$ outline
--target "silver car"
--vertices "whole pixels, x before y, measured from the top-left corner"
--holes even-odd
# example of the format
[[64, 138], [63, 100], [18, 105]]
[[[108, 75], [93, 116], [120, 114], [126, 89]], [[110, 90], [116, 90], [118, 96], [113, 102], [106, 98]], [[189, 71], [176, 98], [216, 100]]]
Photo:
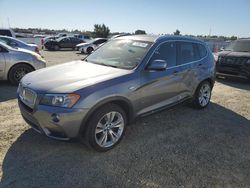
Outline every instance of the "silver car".
[[8, 45], [14, 48], [22, 48], [24, 49], [33, 51], [39, 54], [39, 49], [37, 45], [35, 44], [29, 44], [15, 38], [6, 36], [0, 36], [0, 41], [2, 41]]
[[63, 140], [68, 140], [72, 138], [78, 138], [85, 143], [98, 151], [106, 151], [117, 145], [124, 135], [126, 125], [133, 121], [135, 117], [146, 115], [164, 108], [173, 106], [184, 101], [189, 100], [194, 107], [201, 109], [206, 107], [209, 103], [214, 82], [215, 67], [213, 55], [204, 42], [191, 38], [176, 36], [155, 36], [140, 35], [136, 36], [127, 36], [117, 38], [106, 43], [82, 61], [77, 61], [47, 68], [26, 75], [21, 81], [18, 90], [18, 98], [21, 114], [28, 124], [38, 132], [47, 135], [48, 137]]
[[24, 75], [35, 70], [40, 69], [46, 67], [46, 61], [38, 54], [34, 52], [28, 50], [22, 49], [16, 49], [9, 46], [4, 43], [0, 42], [0, 80], [8, 80], [13, 84], [17, 85]]

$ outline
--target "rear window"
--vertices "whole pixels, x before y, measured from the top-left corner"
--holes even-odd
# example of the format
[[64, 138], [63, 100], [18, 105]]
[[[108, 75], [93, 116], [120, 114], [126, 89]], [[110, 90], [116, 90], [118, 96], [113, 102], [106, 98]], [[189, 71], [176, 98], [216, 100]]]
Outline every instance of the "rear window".
[[13, 37], [12, 36], [12, 35], [10, 31], [11, 30], [0, 30], [0, 35], [7, 36]]

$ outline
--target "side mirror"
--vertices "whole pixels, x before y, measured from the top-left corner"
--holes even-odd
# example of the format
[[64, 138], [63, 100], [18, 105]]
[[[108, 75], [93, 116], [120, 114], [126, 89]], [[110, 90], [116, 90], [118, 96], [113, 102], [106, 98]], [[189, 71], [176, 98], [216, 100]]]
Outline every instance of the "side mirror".
[[147, 70], [162, 71], [166, 70], [167, 66], [167, 62], [165, 60], [161, 60], [157, 59], [158, 60], [155, 60], [152, 62], [147, 66]]
[[224, 47], [222, 47], [221, 46], [220, 51], [224, 51]]

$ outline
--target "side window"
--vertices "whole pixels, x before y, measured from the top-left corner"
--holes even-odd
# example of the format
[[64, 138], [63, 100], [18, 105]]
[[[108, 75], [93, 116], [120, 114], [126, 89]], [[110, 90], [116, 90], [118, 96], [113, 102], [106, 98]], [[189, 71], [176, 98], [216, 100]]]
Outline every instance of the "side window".
[[199, 55], [197, 49], [193, 43], [189, 42], [178, 42], [177, 50], [178, 62], [179, 65], [187, 63], [194, 61], [199, 60]]
[[97, 41], [96, 40], [95, 45], [98, 45], [102, 43], [104, 41], [101, 39]]
[[6, 49], [1, 46], [0, 47], [0, 53], [8, 52]]
[[176, 43], [174, 42], [167, 42], [163, 44], [155, 51], [155, 52], [150, 61], [151, 64], [154, 60], [165, 60], [167, 62], [167, 66], [168, 68], [171, 67], [176, 66]]
[[203, 45], [199, 44], [197, 44], [197, 45], [199, 52], [200, 58], [204, 58], [207, 54], [207, 50], [206, 49]]

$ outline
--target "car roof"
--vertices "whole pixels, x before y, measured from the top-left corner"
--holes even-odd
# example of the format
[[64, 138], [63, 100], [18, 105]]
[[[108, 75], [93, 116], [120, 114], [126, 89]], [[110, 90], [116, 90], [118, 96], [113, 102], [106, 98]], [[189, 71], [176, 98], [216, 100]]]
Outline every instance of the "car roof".
[[18, 39], [13, 37], [0, 35], [0, 38], [7, 38], [12, 40], [18, 42], [25, 44], [26, 44], [26, 43]]
[[123, 36], [115, 39], [113, 40], [125, 39], [136, 40], [140, 41], [155, 42], [162, 42], [170, 40], [182, 40], [195, 42], [199, 42], [204, 43], [204, 42], [194, 37], [181, 36], [173, 35], [131, 35], [127, 36]]

